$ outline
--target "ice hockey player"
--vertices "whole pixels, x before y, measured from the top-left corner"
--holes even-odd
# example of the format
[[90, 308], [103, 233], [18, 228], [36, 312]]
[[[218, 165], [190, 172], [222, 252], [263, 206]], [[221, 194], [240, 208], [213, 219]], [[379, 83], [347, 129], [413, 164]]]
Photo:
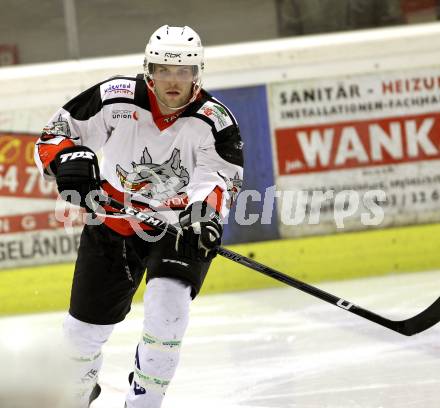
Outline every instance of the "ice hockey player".
[[[222, 222], [241, 186], [243, 159], [238, 125], [228, 108], [201, 88], [204, 63], [204, 52], [199, 35], [189, 27], [162, 26], [153, 33], [146, 47], [143, 73], [136, 76], [116, 76], [92, 86], [68, 102], [52, 116], [36, 145], [35, 160], [42, 174], [47, 178], [55, 180], [61, 197], [87, 208], [88, 199], [94, 190], [101, 188], [111, 197], [147, 211], [156, 208], [161, 215], [175, 214], [176, 225], [181, 229], [177, 239], [136, 224], [135, 220], [117, 214], [116, 209], [104, 205], [107, 215], [101, 224], [101, 215], [83, 228], [74, 274], [69, 311], [64, 322], [64, 334], [74, 351], [78, 381], [77, 408], [87, 407], [100, 393], [98, 378], [103, 359], [101, 350], [116, 324], [124, 319], [130, 309], [133, 296], [147, 269], [143, 325], [138, 344], [134, 346], [134, 367], [126, 402], [128, 408], [157, 408], [161, 406], [167, 387], [174, 375], [178, 363], [181, 342], [188, 324], [190, 303], [199, 293], [223, 231]], [[97, 153], [102, 155], [98, 166]]]

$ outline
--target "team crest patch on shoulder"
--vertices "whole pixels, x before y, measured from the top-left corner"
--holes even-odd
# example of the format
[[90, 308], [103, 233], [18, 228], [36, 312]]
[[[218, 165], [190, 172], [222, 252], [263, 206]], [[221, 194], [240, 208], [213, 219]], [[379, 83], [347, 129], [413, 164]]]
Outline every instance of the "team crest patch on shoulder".
[[136, 82], [131, 80], [123, 79], [115, 79], [104, 83], [100, 85], [101, 99], [104, 100], [114, 98], [120, 98], [118, 97], [134, 99]]
[[49, 125], [45, 126], [43, 130], [41, 140], [46, 141], [44, 140], [49, 140], [55, 137], [60, 136], [67, 138], [74, 139], [79, 139], [78, 137], [72, 138], [69, 124], [67, 120], [63, 118], [61, 114], [59, 114], [58, 118]]
[[228, 193], [229, 191], [230, 197], [226, 202], [226, 206], [229, 210], [234, 202], [235, 202], [238, 195], [242, 187], [243, 181], [240, 177], [240, 176], [237, 171], [233, 178], [225, 176], [219, 172], [216, 173], [225, 181], [227, 188]]
[[219, 104], [209, 101], [207, 101], [199, 110], [197, 113], [204, 115], [212, 120], [217, 131], [221, 131], [234, 123], [225, 108]]

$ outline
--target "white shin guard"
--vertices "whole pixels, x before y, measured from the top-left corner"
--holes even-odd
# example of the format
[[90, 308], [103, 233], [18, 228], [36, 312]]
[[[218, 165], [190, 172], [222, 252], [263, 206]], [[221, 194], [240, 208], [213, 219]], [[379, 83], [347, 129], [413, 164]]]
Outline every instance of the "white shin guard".
[[98, 325], [85, 323], [67, 314], [65, 319], [63, 328], [65, 338], [69, 347], [72, 359], [73, 373], [75, 385], [75, 394], [76, 406], [79, 408], [84, 408], [88, 407], [90, 394], [98, 379], [98, 375], [102, 365], [103, 360], [101, 350], [102, 346], [108, 339], [115, 325]]
[[168, 385], [173, 377], [178, 364], [180, 353], [180, 344], [186, 330], [189, 319], [189, 309], [191, 301], [191, 287], [177, 280], [166, 278], [156, 278], [149, 281], [144, 297], [144, 317], [143, 333], [136, 351], [134, 374], [134, 380], [126, 399], [128, 408], [139, 408], [143, 407], [156, 408], [160, 407]]

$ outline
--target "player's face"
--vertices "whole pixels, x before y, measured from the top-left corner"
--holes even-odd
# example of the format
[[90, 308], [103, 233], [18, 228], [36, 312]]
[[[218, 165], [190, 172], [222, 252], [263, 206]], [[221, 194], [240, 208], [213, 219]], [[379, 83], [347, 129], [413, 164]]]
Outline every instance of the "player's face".
[[154, 68], [153, 77], [156, 92], [160, 100], [170, 107], [175, 108], [182, 106], [188, 102], [192, 95], [192, 91], [194, 78], [193, 70], [192, 66], [166, 65], [157, 64]]

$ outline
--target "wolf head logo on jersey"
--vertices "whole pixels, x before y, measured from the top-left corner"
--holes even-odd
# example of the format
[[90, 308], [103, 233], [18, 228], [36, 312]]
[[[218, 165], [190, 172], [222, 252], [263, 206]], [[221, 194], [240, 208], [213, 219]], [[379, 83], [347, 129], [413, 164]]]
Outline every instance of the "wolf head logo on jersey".
[[53, 121], [51, 125], [48, 125], [43, 128], [41, 139], [44, 142], [55, 138], [61, 136], [73, 140], [78, 140], [80, 137], [72, 137], [69, 124], [67, 120], [63, 118], [60, 113], [57, 120]]
[[145, 148], [139, 163], [132, 162], [133, 171], [129, 172], [123, 169], [120, 165], [116, 165], [116, 172], [123, 188], [128, 192], [140, 194], [147, 198], [162, 201], [174, 196], [185, 186], [189, 183], [189, 172], [181, 165], [180, 152], [178, 149], [174, 149], [171, 156], [168, 160], [161, 164], [152, 163], [152, 160], [147, 148]]

